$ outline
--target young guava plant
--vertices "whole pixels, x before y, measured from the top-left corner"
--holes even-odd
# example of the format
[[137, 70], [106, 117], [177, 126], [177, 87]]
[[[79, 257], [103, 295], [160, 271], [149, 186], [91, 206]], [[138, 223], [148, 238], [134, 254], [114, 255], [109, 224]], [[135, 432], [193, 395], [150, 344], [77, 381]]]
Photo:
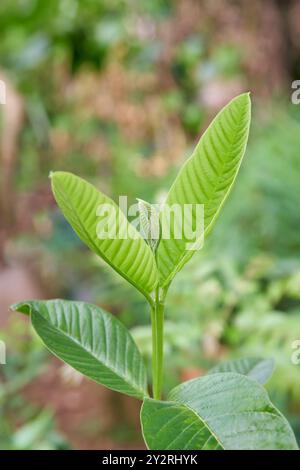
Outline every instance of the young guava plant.
[[[219, 113], [200, 140], [193, 153], [181, 169], [168, 194], [166, 202], [160, 210], [157, 223], [153, 222], [151, 205], [139, 199], [144, 231], [149, 225], [158, 227], [158, 239], [143, 237], [113, 201], [84, 180], [70, 173], [57, 171], [51, 174], [53, 194], [64, 215], [83, 242], [144, 295], [150, 307], [152, 328], [152, 394], [149, 395], [146, 368], [141, 355], [130, 333], [117, 318], [97, 306], [82, 302], [62, 300], [29, 300], [12, 305], [12, 309], [29, 315], [34, 329], [51, 352], [89, 378], [111, 389], [142, 400], [141, 413], [141, 426], [144, 439], [148, 449], [171, 450], [262, 449], [298, 449], [292, 429], [287, 421], [271, 402], [263, 385], [273, 371], [273, 361], [256, 358], [243, 359], [222, 364], [205, 375], [178, 385], [162, 401], [164, 336], [164, 310], [168, 290], [173, 279], [197, 250], [202, 239], [209, 234], [234, 183], [245, 151], [249, 132], [251, 105], [249, 94], [245, 93], [235, 98]], [[180, 208], [192, 205], [204, 205], [204, 220], [202, 233], [192, 242], [184, 232], [181, 237], [175, 236], [175, 227], [171, 228], [168, 237], [162, 235], [168, 220], [168, 208], [174, 205]], [[114, 224], [114, 230], [127, 236], [99, 237], [99, 215], [103, 206], [108, 207], [107, 226]], [[189, 225], [197, 222], [194, 212]]]

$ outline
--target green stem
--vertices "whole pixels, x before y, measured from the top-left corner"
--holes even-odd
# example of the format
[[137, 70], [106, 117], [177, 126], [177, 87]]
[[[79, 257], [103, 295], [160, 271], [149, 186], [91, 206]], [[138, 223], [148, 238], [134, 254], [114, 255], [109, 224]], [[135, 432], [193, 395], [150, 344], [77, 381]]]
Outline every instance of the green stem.
[[152, 309], [151, 315], [152, 321], [152, 370], [153, 392], [153, 398], [158, 400], [161, 399], [161, 395], [163, 379], [163, 347], [164, 333], [163, 329], [164, 325], [164, 300], [160, 299], [159, 294], [159, 288], [156, 291], [155, 305]]

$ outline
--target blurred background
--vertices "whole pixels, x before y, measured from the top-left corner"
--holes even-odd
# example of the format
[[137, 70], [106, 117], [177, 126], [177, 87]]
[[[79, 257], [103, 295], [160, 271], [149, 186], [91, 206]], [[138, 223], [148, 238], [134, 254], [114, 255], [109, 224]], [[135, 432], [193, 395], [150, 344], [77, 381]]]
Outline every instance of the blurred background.
[[171, 289], [167, 306], [166, 334], [166, 390], [180, 381], [199, 376], [216, 363], [230, 358], [250, 356], [274, 357], [277, 369], [267, 387], [273, 401], [287, 415], [300, 441], [300, 367], [291, 363], [292, 342], [300, 337], [300, 105], [291, 104], [292, 81], [300, 78], [300, 1], [194, 0], [0, 0], [0, 79], [6, 83], [7, 105], [0, 105], [0, 337], [6, 344], [7, 364], [0, 366], [0, 449], [112, 449], [143, 448], [139, 427], [139, 402], [108, 390], [83, 378], [48, 354], [24, 318], [7, 310], [11, 303], [23, 299], [61, 297], [95, 303], [114, 313], [131, 329], [148, 365], [151, 352], [149, 313], [142, 297], [85, 248], [63, 218], [52, 198], [48, 177], [49, 170], [68, 170], [84, 177], [115, 199], [126, 193], [133, 203], [137, 196], [154, 203], [162, 199], [178, 170], [211, 120], [224, 104], [240, 92], [251, 90], [253, 102], [253, 120], [248, 150], [236, 185], [215, 228], [204, 248], [178, 276]]

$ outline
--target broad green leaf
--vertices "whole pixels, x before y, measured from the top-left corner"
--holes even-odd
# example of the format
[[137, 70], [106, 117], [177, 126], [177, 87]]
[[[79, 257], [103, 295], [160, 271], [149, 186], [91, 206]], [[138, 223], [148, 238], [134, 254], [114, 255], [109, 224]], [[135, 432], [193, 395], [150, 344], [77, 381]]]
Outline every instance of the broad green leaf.
[[271, 403], [265, 390], [254, 380], [235, 373], [219, 373], [186, 382], [173, 390], [167, 398], [171, 401], [163, 402], [145, 398], [141, 412], [141, 420], [144, 439], [148, 447], [152, 450], [206, 450], [229, 449], [253, 450], [276, 449], [298, 449], [293, 433], [288, 423], [278, 410]]
[[292, 429], [287, 421], [271, 402], [266, 391], [257, 381], [236, 373], [217, 373], [185, 382], [172, 390], [168, 398], [169, 400], [186, 406], [195, 412], [206, 425], [224, 449], [263, 450], [294, 450], [298, 448]]
[[150, 399], [145, 399], [141, 411], [141, 423], [144, 440], [148, 448], [152, 450], [217, 450], [222, 448], [207, 426], [196, 413], [186, 406], [174, 402], [158, 401]]
[[207, 374], [234, 372], [245, 375], [257, 381], [262, 384], [265, 384], [271, 376], [273, 372], [274, 368], [274, 363], [273, 359], [266, 359], [251, 357], [253, 358], [245, 358], [227, 361], [216, 366], [207, 372], [209, 373]]
[[141, 399], [148, 395], [146, 381], [146, 370], [140, 353], [128, 330], [123, 326], [121, 322], [112, 315], [93, 305], [82, 302], [67, 301], [58, 299], [47, 301], [28, 301], [15, 304], [10, 308], [20, 312], [30, 314], [33, 327], [51, 352], [89, 378], [112, 389]]
[[[185, 204], [190, 204], [194, 209], [198, 205], [204, 205], [204, 233], [195, 240], [195, 249], [187, 249], [187, 245], [191, 242], [184, 233], [175, 236], [176, 230], [181, 225], [177, 216], [171, 226], [169, 239], [163, 235], [157, 250], [157, 260], [160, 277], [160, 283], [163, 287], [168, 285], [176, 274], [192, 256], [201, 243], [203, 236], [207, 236], [214, 224], [236, 178], [245, 150], [249, 132], [251, 105], [249, 93], [238, 96], [232, 100], [217, 116], [201, 138], [192, 155], [181, 169], [168, 194], [165, 206], [161, 212], [161, 219], [162, 233], [167, 225], [169, 209], [176, 204], [183, 210]], [[197, 212], [193, 209], [191, 223], [187, 224], [187, 220], [183, 220], [185, 224], [194, 228], [197, 220]]]
[[[154, 256], [150, 248], [114, 202], [86, 181], [70, 173], [64, 172], [55, 172], [51, 174], [53, 194], [65, 217], [78, 235], [89, 247], [93, 251], [106, 261], [109, 265], [138, 289], [148, 298], [150, 293], [155, 289], [158, 277]], [[110, 231], [112, 235], [117, 234], [116, 238], [99, 237], [99, 224], [105, 221], [102, 216], [106, 216], [108, 229], [104, 226], [100, 227], [105, 231]], [[103, 212], [100, 218], [101, 209]]]

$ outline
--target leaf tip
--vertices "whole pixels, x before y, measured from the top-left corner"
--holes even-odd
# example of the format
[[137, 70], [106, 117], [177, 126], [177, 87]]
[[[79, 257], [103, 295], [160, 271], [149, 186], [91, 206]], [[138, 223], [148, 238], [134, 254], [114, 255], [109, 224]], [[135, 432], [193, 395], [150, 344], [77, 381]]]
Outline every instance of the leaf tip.
[[18, 302], [13, 304], [9, 306], [9, 310], [13, 312], [18, 312], [26, 314], [30, 314], [31, 307], [30, 306], [30, 302], [28, 301], [21, 301], [23, 302]]
[[49, 177], [52, 181], [58, 177], [63, 175], [66, 174], [67, 174], [67, 172], [61, 171], [50, 171], [49, 173]]
[[248, 91], [237, 96], [232, 100], [235, 101], [240, 101], [240, 102], [244, 101], [246, 103], [250, 104], [251, 102], [251, 93], [252, 92]]
[[252, 95], [251, 91], [249, 91], [245, 93], [246, 96], [249, 102], [250, 101], [251, 103], [251, 95]]

